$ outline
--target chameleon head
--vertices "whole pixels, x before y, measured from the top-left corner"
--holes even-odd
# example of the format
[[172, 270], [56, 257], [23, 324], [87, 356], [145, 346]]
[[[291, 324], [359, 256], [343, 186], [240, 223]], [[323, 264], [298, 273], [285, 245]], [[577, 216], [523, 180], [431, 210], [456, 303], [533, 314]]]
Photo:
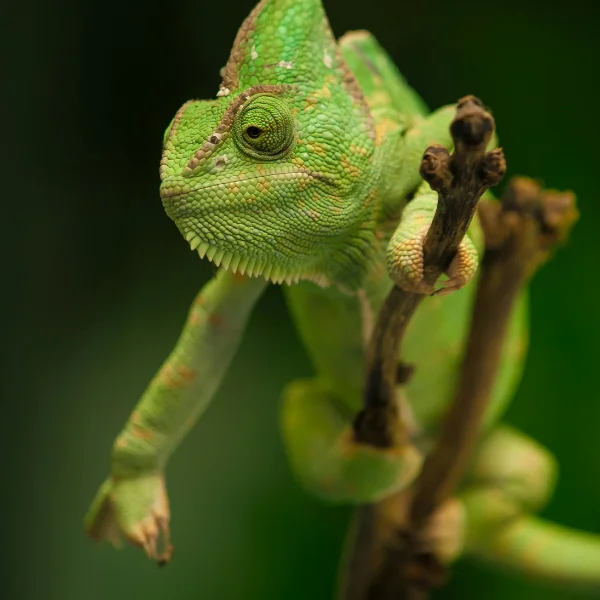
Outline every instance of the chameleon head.
[[161, 165], [161, 197], [166, 210], [192, 248], [219, 266], [248, 275], [261, 275], [275, 282], [309, 279], [325, 285], [337, 281], [349, 285], [372, 242], [373, 199], [372, 194], [374, 136], [370, 114], [357, 84], [340, 56], [319, 0], [263, 0], [243, 24], [223, 73], [223, 81], [216, 100], [187, 102], [177, 113], [165, 135]]

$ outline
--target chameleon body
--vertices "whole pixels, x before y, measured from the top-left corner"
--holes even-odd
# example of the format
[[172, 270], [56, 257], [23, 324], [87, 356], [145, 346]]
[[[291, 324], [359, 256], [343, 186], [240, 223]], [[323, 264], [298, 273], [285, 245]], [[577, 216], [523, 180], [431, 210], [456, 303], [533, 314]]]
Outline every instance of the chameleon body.
[[[165, 132], [160, 170], [162, 203], [192, 250], [220, 267], [215, 277], [199, 292], [176, 347], [148, 387], [113, 448], [111, 474], [98, 493], [85, 522], [92, 537], [115, 540], [122, 534], [154, 559], [169, 559], [168, 506], [164, 475], [168, 457], [214, 395], [235, 352], [254, 304], [268, 283], [283, 283], [291, 314], [316, 369], [315, 379], [292, 382], [284, 392], [282, 423], [287, 452], [300, 481], [313, 492], [332, 501], [356, 503], [377, 501], [411, 484], [420, 471], [422, 452], [412, 445], [382, 449], [356, 443], [352, 434], [352, 421], [360, 407], [366, 343], [379, 307], [394, 282], [406, 289], [425, 292], [420, 269], [422, 242], [436, 207], [437, 197], [420, 179], [418, 169], [423, 150], [434, 141], [449, 146], [454, 107], [444, 107], [431, 114], [369, 32], [352, 32], [335, 41], [320, 0], [262, 0], [242, 25], [233, 46], [216, 99], [184, 103]], [[518, 379], [526, 342], [526, 303], [523, 297], [515, 308], [512, 325], [503, 344], [503, 360], [486, 421], [486, 434], [460, 498], [463, 524], [452, 559], [462, 553], [477, 555], [552, 579], [600, 587], [600, 544], [597, 539], [550, 526], [527, 515], [546, 501], [554, 480], [554, 461], [550, 454], [530, 439], [497, 423]], [[426, 299], [409, 327], [402, 358], [418, 367], [403, 396], [401, 412], [425, 447], [430, 442], [450, 397], [469, 322], [478, 252], [482, 250], [482, 236], [476, 219], [451, 265], [441, 293]], [[556, 546], [581, 558], [556, 566]]]

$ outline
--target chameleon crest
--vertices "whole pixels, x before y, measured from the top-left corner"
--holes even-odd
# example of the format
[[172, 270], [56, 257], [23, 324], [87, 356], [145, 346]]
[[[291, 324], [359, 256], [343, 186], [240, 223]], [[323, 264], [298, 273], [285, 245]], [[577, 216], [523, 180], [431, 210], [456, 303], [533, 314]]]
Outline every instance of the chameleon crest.
[[324, 285], [334, 282], [352, 286], [357, 282], [356, 263], [363, 263], [373, 244], [373, 187], [374, 126], [362, 92], [337, 47], [320, 1], [263, 0], [252, 12], [238, 32], [216, 100], [189, 102], [182, 106], [166, 132], [161, 167], [161, 197], [166, 210], [194, 251], [226, 269], [279, 282], [309, 279]]

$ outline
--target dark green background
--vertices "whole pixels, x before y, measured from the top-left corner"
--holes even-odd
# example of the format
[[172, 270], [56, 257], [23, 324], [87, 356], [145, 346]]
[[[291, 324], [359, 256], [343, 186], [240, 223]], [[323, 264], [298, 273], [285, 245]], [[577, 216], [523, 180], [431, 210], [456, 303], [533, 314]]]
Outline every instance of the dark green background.
[[[168, 473], [176, 554], [171, 566], [159, 571], [138, 552], [94, 545], [83, 536], [81, 519], [107, 469], [110, 444], [140, 393], [174, 342], [195, 290], [210, 276], [210, 268], [190, 253], [173, 225], [165, 218], [157, 193], [161, 134], [179, 105], [190, 97], [214, 97], [231, 42], [254, 0], [227, 2], [178, 1], [32, 2], [3, 3], [2, 56], [10, 59], [2, 77], [3, 133], [2, 145], [4, 373], [2, 514], [3, 575], [0, 596], [14, 600], [203, 599], [212, 600], [329, 599], [348, 510], [321, 505], [297, 488], [286, 464], [278, 431], [279, 391], [289, 378], [311, 374], [311, 367], [289, 323], [279, 289], [270, 289], [254, 315], [246, 340], [215, 403], [173, 459]], [[539, 3], [510, 0], [500, 3], [382, 0], [331, 2], [325, 2], [336, 35], [353, 28], [371, 29], [431, 106], [451, 102], [468, 92], [478, 95], [495, 111], [511, 174], [523, 173], [542, 178], [548, 186], [575, 189], [583, 215], [568, 246], [536, 278], [532, 291], [532, 344], [524, 379], [508, 419], [537, 437], [560, 456], [561, 484], [545, 515], [560, 522], [600, 533], [599, 372], [600, 320], [598, 316], [598, 119], [599, 25], [592, 2]], [[500, 576], [480, 567], [461, 565], [441, 598], [529, 598], [563, 599], [579, 597]]]

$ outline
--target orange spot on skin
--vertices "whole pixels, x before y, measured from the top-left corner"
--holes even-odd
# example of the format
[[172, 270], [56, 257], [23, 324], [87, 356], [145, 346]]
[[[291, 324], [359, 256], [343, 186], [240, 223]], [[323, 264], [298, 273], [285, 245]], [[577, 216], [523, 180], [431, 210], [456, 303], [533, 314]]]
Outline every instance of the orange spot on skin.
[[301, 157], [297, 156], [296, 156], [291, 159], [291, 163], [296, 166], [300, 167], [304, 167], [305, 166], [305, 162]]
[[182, 364], [177, 367], [177, 372], [186, 383], [191, 383], [196, 377], [196, 372], [190, 368]]
[[367, 156], [369, 151], [365, 148], [354, 145], [350, 145], [349, 150], [354, 154], [358, 154], [363, 156]]
[[138, 426], [134, 426], [131, 431], [133, 436], [138, 439], [148, 440], [152, 440], [155, 436], [154, 432], [144, 428]]
[[196, 373], [188, 367], [184, 365], [177, 365], [176, 370], [175, 371], [171, 365], [166, 365], [161, 370], [158, 375], [159, 382], [171, 388], [180, 389], [189, 385], [196, 377]]
[[336, 78], [332, 75], [328, 75], [324, 80], [322, 87], [306, 99], [304, 106], [304, 110], [309, 110], [315, 108], [318, 103], [320, 99], [329, 99], [332, 94], [331, 89], [331, 85], [336, 85]]
[[317, 104], [318, 104], [318, 99], [312, 96], [307, 98], [304, 104], [303, 109], [304, 111], [313, 110], [315, 109]]
[[311, 185], [312, 181], [311, 180], [307, 178], [303, 178], [297, 182], [297, 190], [301, 191], [304, 190]]
[[237, 272], [233, 274], [233, 278], [235, 282], [239, 284], [243, 284], [247, 283], [248, 278], [242, 274], [238, 272]]
[[321, 479], [319, 488], [320, 487], [325, 493], [331, 492], [335, 489], [334, 486], [334, 482], [329, 478], [323, 478], [325, 479]]
[[371, 190], [367, 195], [365, 198], [365, 206], [369, 206], [373, 204], [376, 200], [378, 196], [377, 190]]
[[318, 155], [322, 157], [326, 157], [327, 155], [327, 151], [325, 147], [321, 144], [317, 142], [313, 142], [312, 144], [308, 144], [307, 147], [309, 151], [314, 152]]
[[341, 158], [341, 163], [344, 169], [351, 177], [355, 178], [359, 178], [361, 174], [361, 170], [350, 162], [347, 155], [343, 154]]
[[217, 313], [211, 313], [208, 319], [210, 324], [214, 326], [219, 327], [222, 325], [224, 321], [222, 317]]
[[266, 177], [264, 180], [260, 180], [257, 184], [257, 189], [262, 193], [263, 193], [267, 192], [270, 186], [270, 182]]
[[330, 98], [331, 94], [330, 85], [335, 82], [335, 77], [327, 76], [324, 80], [323, 87], [314, 94], [318, 98]]
[[115, 444], [117, 448], [122, 448], [120, 449], [127, 447], [127, 442], [124, 436], [122, 435], [120, 435], [117, 439]]
[[383, 118], [377, 122], [376, 127], [376, 132], [375, 145], [380, 146], [383, 142], [385, 138], [387, 133], [393, 131], [398, 128], [398, 124], [394, 121], [390, 119]]
[[173, 375], [173, 371], [171, 365], [165, 365], [160, 371], [158, 377], [160, 382], [169, 387], [178, 387], [177, 382]]
[[[368, 98], [368, 103], [370, 107], [387, 107], [390, 103], [390, 98], [387, 92], [383, 90], [376, 90], [371, 93]], [[376, 76], [373, 79], [376, 85], [380, 86], [382, 81], [380, 77]]]

